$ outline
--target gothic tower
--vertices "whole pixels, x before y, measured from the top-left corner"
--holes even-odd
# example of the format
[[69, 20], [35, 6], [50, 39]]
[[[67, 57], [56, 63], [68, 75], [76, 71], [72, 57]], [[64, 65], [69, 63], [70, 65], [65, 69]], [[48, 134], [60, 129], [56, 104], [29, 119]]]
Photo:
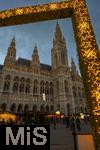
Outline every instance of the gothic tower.
[[5, 67], [10, 69], [14, 67], [16, 60], [16, 44], [15, 37], [14, 37], [11, 42], [9, 47], [8, 48], [7, 54], [5, 58], [4, 64], [4, 68]]
[[73, 105], [73, 101], [71, 91], [71, 80], [69, 80], [70, 78], [70, 71], [68, 63], [67, 49], [66, 46], [65, 38], [63, 36], [59, 25], [57, 21], [56, 27], [55, 36], [53, 40], [53, 46], [51, 54], [52, 52], [52, 69], [54, 77], [55, 93], [54, 98], [55, 96], [55, 101], [56, 101], [58, 105], [56, 106], [55, 106], [57, 110], [59, 110], [64, 113], [66, 114], [70, 114], [71, 110], [72, 112]]
[[56, 30], [54, 39], [53, 40], [53, 47], [51, 52], [52, 54], [52, 69], [58, 69], [60, 67], [67, 67], [68, 65], [68, 60], [66, 46], [65, 39], [62, 35], [62, 33], [59, 25], [57, 21], [56, 28]]
[[40, 62], [38, 52], [38, 50], [36, 44], [33, 51], [32, 60], [32, 65], [35, 66], [39, 66], [40, 64]]
[[40, 66], [40, 62], [38, 52], [37, 46], [35, 45], [32, 56], [31, 67], [31, 68], [34, 73], [37, 73], [39, 70]]

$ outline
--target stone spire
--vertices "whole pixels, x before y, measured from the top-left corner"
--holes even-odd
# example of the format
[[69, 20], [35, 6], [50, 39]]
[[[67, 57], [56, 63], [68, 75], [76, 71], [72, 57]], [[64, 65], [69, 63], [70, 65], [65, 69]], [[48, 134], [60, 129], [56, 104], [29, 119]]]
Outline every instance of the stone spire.
[[11, 58], [15, 58], [16, 56], [16, 43], [15, 38], [14, 36], [11, 42], [10, 41], [10, 46], [8, 47], [7, 56], [7, 57]]
[[11, 42], [10, 45], [10, 46], [15, 48], [16, 46], [16, 42], [15, 37], [13, 37]]
[[71, 67], [72, 71], [76, 72], [76, 67], [73, 57], [71, 57]]
[[4, 65], [7, 66], [13, 66], [15, 64], [16, 60], [16, 44], [15, 37], [13, 37], [11, 43], [10, 41], [10, 46], [8, 47], [7, 54], [5, 58]]
[[32, 57], [32, 65], [39, 65], [40, 63], [38, 52], [37, 45], [35, 44]]
[[54, 69], [58, 69], [60, 67], [61, 69], [61, 67], [65, 68], [68, 67], [68, 62], [67, 51], [66, 44], [64, 36], [63, 36], [61, 31], [60, 26], [58, 23], [58, 21], [56, 25], [55, 37], [53, 39], [53, 47], [51, 52], [52, 58], [52, 68]]
[[39, 54], [38, 53], [37, 45], [35, 44], [33, 53], [35, 54]]
[[55, 41], [62, 41], [62, 34], [59, 23], [57, 21], [56, 28], [55, 37]]

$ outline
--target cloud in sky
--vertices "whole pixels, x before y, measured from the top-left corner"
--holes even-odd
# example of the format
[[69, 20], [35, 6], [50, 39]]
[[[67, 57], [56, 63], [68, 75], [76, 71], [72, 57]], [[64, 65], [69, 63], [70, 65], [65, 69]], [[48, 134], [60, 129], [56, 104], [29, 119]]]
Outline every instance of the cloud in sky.
[[[52, 20], [54, 21], [49, 21], [34, 23], [23, 25], [12, 26], [8, 27], [4, 27], [0, 28], [0, 64], [3, 64], [4, 59], [5, 55], [6, 57], [7, 49], [13, 36], [17, 37], [16, 38], [17, 56], [18, 57], [23, 57], [29, 59], [31, 59], [32, 54], [35, 43], [36, 43], [39, 51], [39, 54], [41, 62], [49, 64], [51, 63], [51, 58], [50, 54], [51, 54], [52, 43], [54, 35], [56, 23], [56, 20]], [[78, 64], [77, 56], [76, 47], [73, 30], [72, 27], [71, 19], [60, 19], [59, 22], [63, 34], [66, 40], [66, 43], [68, 51], [69, 61], [72, 55], [73, 56], [74, 56], [76, 64]], [[96, 0], [95, 1], [87, 0], [87, 3], [89, 10], [90, 15], [94, 29], [97, 41], [98, 44], [100, 41], [100, 11], [99, 7], [100, 5], [100, 1]], [[59, 1], [57, 0], [12, 0], [0, 0], [0, 10], [5, 9], [13, 8], [16, 7], [20, 7], [24, 6], [33, 5], [50, 2]]]

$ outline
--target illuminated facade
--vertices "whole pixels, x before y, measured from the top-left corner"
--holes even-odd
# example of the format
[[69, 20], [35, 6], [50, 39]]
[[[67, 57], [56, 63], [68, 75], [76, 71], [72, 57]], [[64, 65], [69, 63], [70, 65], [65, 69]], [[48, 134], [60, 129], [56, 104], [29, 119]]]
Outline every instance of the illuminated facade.
[[62, 34], [59, 24], [57, 23], [56, 27], [55, 36], [53, 40], [53, 46], [51, 51], [52, 65], [50, 66], [45, 64], [41, 64], [39, 58], [37, 46], [35, 45], [33, 52], [32, 59], [28, 60], [21, 58], [16, 59], [16, 43], [15, 38], [13, 38], [7, 51], [7, 54], [4, 61], [4, 65], [2, 67], [1, 65], [0, 73], [1, 71], [0, 80], [0, 100], [1, 108], [12, 112], [22, 112], [30, 110], [31, 111], [41, 111], [54, 112], [58, 110], [67, 115], [68, 114], [78, 113], [82, 112], [87, 113], [86, 98], [85, 99], [84, 89], [81, 78], [77, 71], [76, 66], [73, 59], [72, 59], [70, 68], [68, 64], [67, 50], [66, 46], [65, 39]]
[[100, 53], [98, 50], [98, 48], [92, 26], [89, 16], [88, 10], [86, 5], [85, 0], [67, 0], [69, 1], [64, 1], [46, 4], [42, 5], [25, 7], [19, 8], [15, 8], [10, 10], [2, 11], [0, 13], [0, 26], [5, 26], [21, 24], [32, 22], [36, 22], [45, 20], [49, 20], [63, 18], [71, 17], [73, 23], [73, 27], [75, 35], [76, 42], [80, 68], [81, 73], [85, 89], [86, 96], [87, 98], [88, 108], [91, 115], [91, 124], [93, 135], [95, 147], [96, 150], [100, 150]]

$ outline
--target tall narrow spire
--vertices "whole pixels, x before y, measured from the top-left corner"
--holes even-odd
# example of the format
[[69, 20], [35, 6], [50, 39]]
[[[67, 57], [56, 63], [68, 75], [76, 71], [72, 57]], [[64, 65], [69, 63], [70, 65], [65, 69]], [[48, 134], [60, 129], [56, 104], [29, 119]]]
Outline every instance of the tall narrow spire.
[[13, 37], [11, 43], [10, 42], [10, 47], [11, 47], [15, 48], [16, 46], [16, 42], [15, 37]]
[[55, 37], [56, 42], [57, 40], [60, 41], [62, 40], [62, 34], [59, 23], [58, 22], [57, 20], [56, 28]]
[[63, 35], [62, 34], [60, 26], [58, 23], [58, 21], [56, 25], [55, 38], [54, 36], [53, 41], [52, 56], [52, 68], [54, 69], [58, 69], [56, 68], [61, 67], [66, 68], [68, 65], [68, 61], [67, 52], [65, 39]]
[[72, 71], [76, 72], [76, 67], [73, 57], [71, 57], [71, 67]]
[[10, 47], [9, 45], [7, 55], [12, 58], [13, 56], [13, 58], [16, 57], [16, 44], [15, 37], [13, 37], [11, 42], [10, 43]]
[[16, 44], [15, 37], [13, 37], [11, 43], [10, 41], [10, 46], [8, 47], [7, 54], [5, 58], [4, 65], [6, 66], [10, 66], [8, 65], [13, 66], [15, 64], [16, 58]]
[[35, 44], [32, 57], [32, 65], [34, 66], [35, 65], [39, 65], [40, 61], [39, 60], [38, 49], [36, 44]]
[[33, 53], [37, 53], [38, 55], [38, 52], [37, 45], [35, 44]]

